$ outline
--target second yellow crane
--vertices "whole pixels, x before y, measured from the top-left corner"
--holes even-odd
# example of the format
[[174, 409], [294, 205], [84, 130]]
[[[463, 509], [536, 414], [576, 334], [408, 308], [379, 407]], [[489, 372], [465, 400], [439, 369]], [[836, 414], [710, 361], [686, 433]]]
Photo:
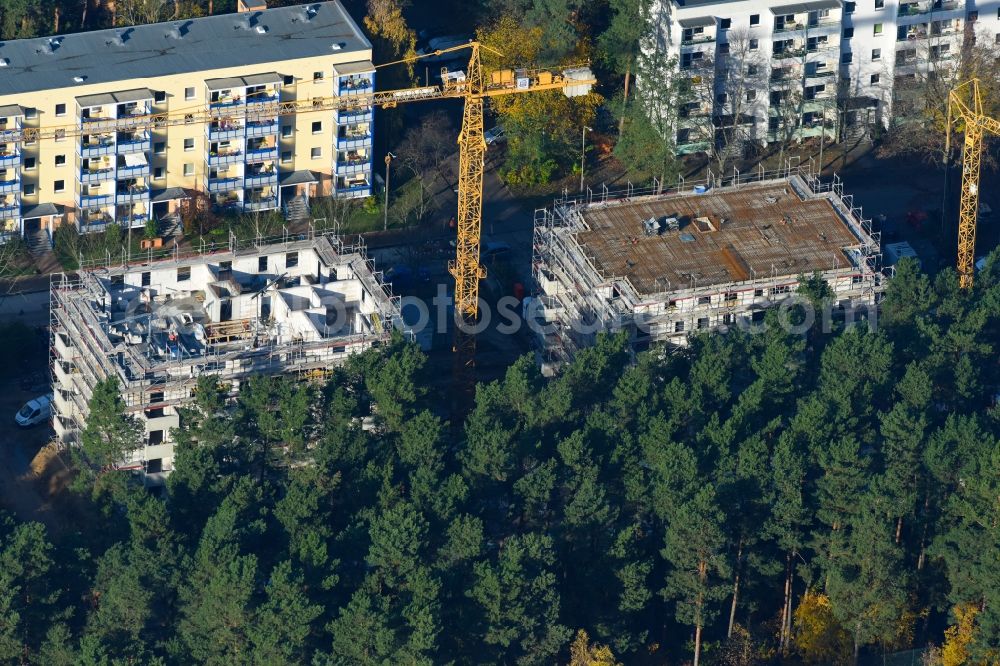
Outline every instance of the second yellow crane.
[[971, 289], [974, 280], [976, 231], [979, 203], [980, 177], [984, 135], [988, 133], [1000, 137], [1000, 121], [985, 115], [978, 79], [974, 78], [956, 87], [949, 93], [946, 144], [946, 155], [950, 153], [950, 138], [952, 123], [959, 120], [964, 124], [963, 162], [959, 217], [957, 268], [962, 289]]

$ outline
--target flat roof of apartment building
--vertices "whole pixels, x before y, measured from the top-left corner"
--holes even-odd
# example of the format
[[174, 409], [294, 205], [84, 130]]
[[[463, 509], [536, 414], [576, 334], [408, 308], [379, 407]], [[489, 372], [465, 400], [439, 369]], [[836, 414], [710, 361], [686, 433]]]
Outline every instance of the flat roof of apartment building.
[[[827, 197], [800, 198], [790, 180], [750, 184], [702, 194], [687, 193], [587, 205], [577, 208], [587, 226], [576, 234], [576, 241], [595, 261], [596, 267], [607, 276], [626, 277], [641, 295], [701, 286], [740, 282], [760, 277], [803, 274], [851, 267], [852, 261], [849, 251], [862, 243]], [[651, 220], [656, 222], [651, 234], [648, 229]], [[669, 217], [677, 221], [668, 225]]]
[[345, 54], [369, 50], [372, 46], [338, 0], [278, 8], [40, 38], [0, 42], [0, 95], [10, 95], [28, 92], [246, 66], [327, 55]]

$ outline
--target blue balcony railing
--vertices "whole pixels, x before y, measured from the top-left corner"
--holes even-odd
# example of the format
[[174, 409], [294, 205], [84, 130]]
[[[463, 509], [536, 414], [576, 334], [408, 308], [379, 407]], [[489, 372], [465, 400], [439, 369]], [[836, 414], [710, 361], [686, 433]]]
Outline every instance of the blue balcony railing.
[[125, 190], [120, 190], [116, 192], [116, 200], [119, 204], [139, 202], [147, 200], [149, 197], [150, 191], [148, 187], [138, 187]]
[[82, 183], [97, 183], [115, 179], [115, 170], [111, 168], [107, 168], [105, 169], [99, 169], [81, 170], [79, 174], [79, 181]]
[[17, 151], [13, 151], [4, 155], [0, 155], [0, 167], [9, 167], [19, 165], [21, 161], [21, 154]]
[[116, 149], [114, 141], [105, 141], [103, 142], [97, 142], [86, 144], [81, 144], [79, 148], [79, 155], [82, 157], [95, 157], [114, 154]]
[[364, 160], [337, 162], [336, 167], [336, 173], [339, 175], [349, 175], [366, 172], [370, 170], [370, 161], [366, 159]]
[[242, 180], [239, 178], [219, 178], [213, 179], [209, 178], [207, 182], [207, 188], [209, 192], [221, 192], [234, 190], [240, 187]]
[[277, 184], [277, 171], [268, 173], [250, 174], [246, 174], [244, 183], [245, 187], [259, 187]]
[[277, 208], [277, 197], [272, 197], [274, 198], [263, 199], [256, 201], [248, 201], [244, 203], [244, 209], [248, 211], [255, 211], [275, 209]]
[[244, 127], [216, 127], [208, 126], [208, 136], [210, 141], [226, 140], [243, 137], [245, 132]]
[[246, 123], [246, 137], [257, 137], [266, 136], [278, 133], [278, 122], [273, 120], [271, 121], [254, 121]]
[[16, 203], [12, 204], [0, 204], [0, 219], [20, 218], [20, 205]]
[[277, 147], [268, 147], [266, 148], [260, 148], [252, 150], [248, 150], [246, 154], [246, 162], [257, 162], [277, 159]]
[[126, 166], [119, 166], [117, 170], [117, 179], [131, 178], [148, 177], [150, 173], [150, 168], [148, 164], [142, 164], [144, 165]]
[[369, 147], [373, 141], [371, 133], [348, 136], [337, 136], [336, 141], [336, 147], [341, 150], [349, 150]]
[[11, 180], [0, 181], [0, 193], [10, 193], [19, 192], [21, 188], [21, 183], [19, 179], [15, 178]]
[[103, 194], [99, 195], [79, 195], [78, 204], [80, 208], [92, 208], [112, 205], [114, 202], [114, 196], [111, 194]]
[[242, 105], [244, 102], [244, 98], [229, 98], [224, 100], [216, 101], [210, 103], [210, 108], [215, 109], [230, 108]]
[[123, 140], [117, 143], [117, 154], [125, 154], [137, 152], [149, 152], [151, 145], [151, 141], [147, 138], [143, 139]]
[[371, 109], [359, 109], [361, 110], [339, 111], [337, 117], [338, 124], [347, 125], [351, 124], [368, 123], [372, 122], [373, 114]]
[[217, 166], [237, 163], [242, 161], [244, 159], [243, 152], [239, 150], [223, 153], [209, 154], [207, 161], [210, 166]]
[[280, 100], [278, 94], [266, 95], [254, 95], [249, 95], [246, 99], [247, 104], [259, 104], [276, 103]]

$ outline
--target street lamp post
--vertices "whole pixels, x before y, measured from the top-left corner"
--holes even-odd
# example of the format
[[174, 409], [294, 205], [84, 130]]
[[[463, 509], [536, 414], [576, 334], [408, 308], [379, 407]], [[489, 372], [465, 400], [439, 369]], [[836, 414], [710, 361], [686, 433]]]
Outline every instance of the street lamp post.
[[384, 158], [386, 172], [385, 183], [384, 206], [384, 231], [387, 230], [389, 190], [390, 180], [390, 167], [391, 161], [396, 157], [389, 151]]
[[580, 186], [580, 192], [583, 193], [584, 189], [584, 179], [585, 157], [585, 145], [586, 133], [593, 130], [585, 125], [582, 129], [581, 152], [581, 163]]

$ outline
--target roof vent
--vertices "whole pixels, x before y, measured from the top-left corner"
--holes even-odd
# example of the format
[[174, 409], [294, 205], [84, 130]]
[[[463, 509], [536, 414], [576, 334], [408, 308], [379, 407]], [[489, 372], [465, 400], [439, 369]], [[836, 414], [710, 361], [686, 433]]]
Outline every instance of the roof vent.
[[343, 43], [335, 43], [331, 45], [331, 47], [333, 51], [337, 51], [342, 50], [343, 46]]
[[255, 29], [258, 34], [265, 34], [269, 31], [267, 26], [258, 25]]
[[8, 67], [10, 62], [8, 58], [0, 58], [0, 67]]
[[74, 82], [78, 83], [82, 83], [86, 80], [86, 76], [78, 75], [73, 77]]
[[166, 33], [166, 38], [171, 39], [182, 39], [180, 27], [175, 25], [169, 29]]

